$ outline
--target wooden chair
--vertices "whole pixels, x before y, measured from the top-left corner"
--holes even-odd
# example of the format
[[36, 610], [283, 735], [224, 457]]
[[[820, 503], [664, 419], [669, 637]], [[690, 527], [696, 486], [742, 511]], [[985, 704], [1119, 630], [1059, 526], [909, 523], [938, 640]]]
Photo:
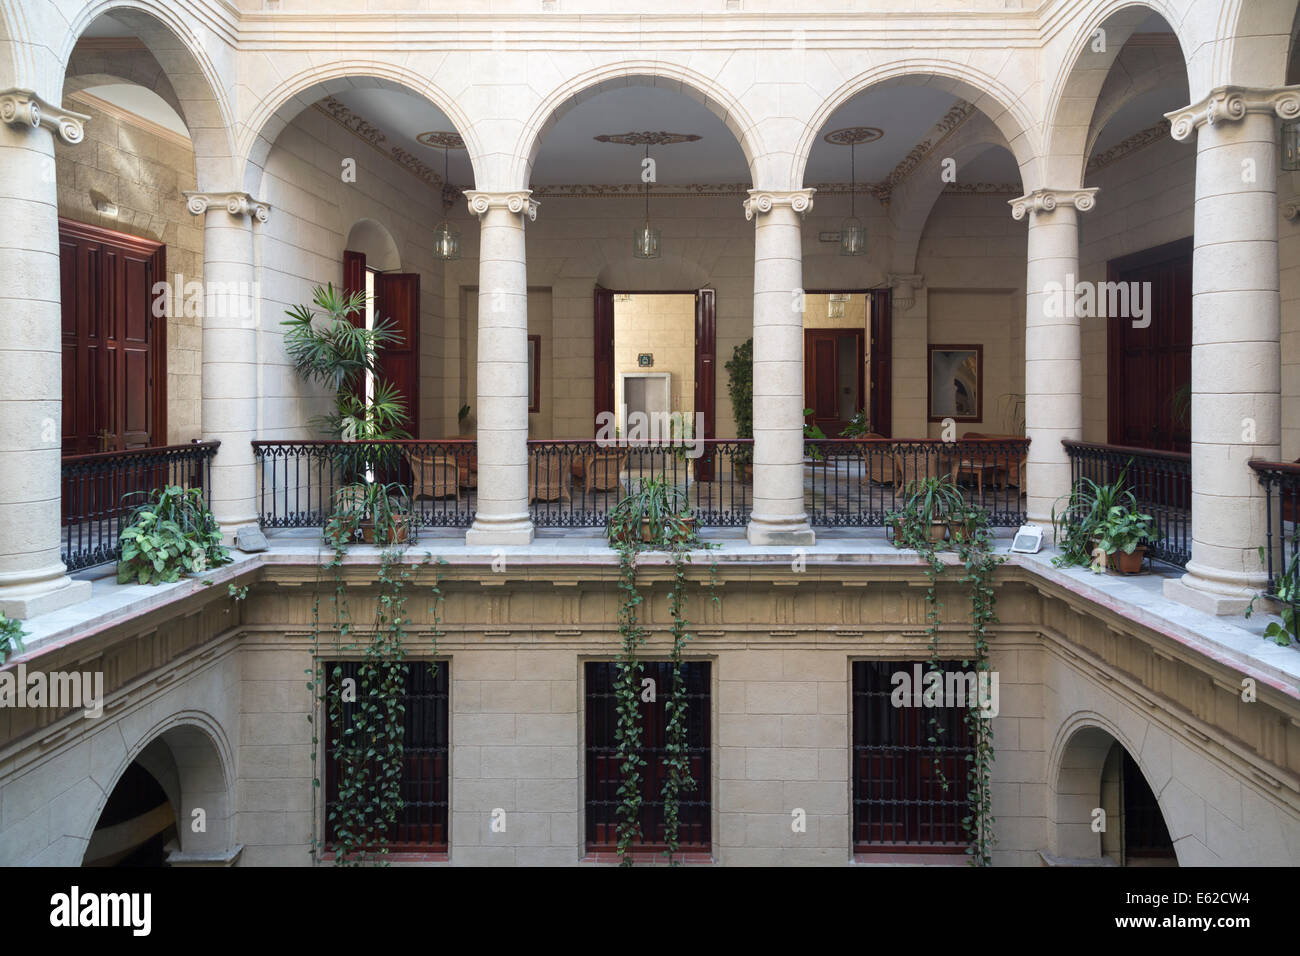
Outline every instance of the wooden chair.
[[[893, 456], [894, 485], [901, 489], [914, 480], [922, 480], [933, 477], [953, 477], [957, 467], [959, 459], [953, 452], [934, 445], [918, 445], [907, 450], [895, 449]], [[904, 444], [910, 440], [903, 439]]]
[[621, 474], [626, 464], [628, 454], [608, 451], [591, 454], [582, 459], [585, 491], [622, 491]]
[[532, 460], [528, 465], [529, 501], [542, 501], [571, 500], [569, 485], [571, 467], [568, 459], [549, 455]]
[[[1027, 466], [1027, 453], [1018, 455], [1008, 450], [996, 449], [989, 453], [996, 466], [996, 479], [1004, 486], [1013, 485], [1020, 489], [1022, 472]], [[1019, 441], [1025, 437], [1019, 435], [967, 432], [963, 437], [967, 438], [1003, 441]]]
[[407, 457], [412, 473], [412, 498], [426, 497], [434, 499], [453, 497], [459, 500], [460, 494], [459, 467], [455, 459], [446, 455], [408, 453]]

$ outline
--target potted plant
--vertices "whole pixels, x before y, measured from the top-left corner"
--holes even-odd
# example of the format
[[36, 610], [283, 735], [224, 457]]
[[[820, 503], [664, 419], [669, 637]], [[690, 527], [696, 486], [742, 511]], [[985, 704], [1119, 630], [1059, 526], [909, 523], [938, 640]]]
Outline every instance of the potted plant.
[[1106, 553], [1109, 566], [1125, 574], [1136, 574], [1141, 572], [1146, 550], [1145, 543], [1158, 540], [1159, 532], [1154, 526], [1154, 518], [1150, 515], [1141, 513], [1125, 504], [1111, 506], [1100, 528], [1096, 546]]
[[351, 484], [339, 489], [335, 496], [335, 510], [326, 528], [326, 538], [337, 543], [359, 537], [365, 543], [386, 546], [404, 543], [409, 540], [413, 519], [407, 489], [399, 483], [368, 482]]
[[839, 437], [844, 438], [857, 438], [872, 432], [872, 426], [864, 410], [858, 410], [841, 431]]
[[[729, 374], [728, 393], [731, 401], [738, 439], [753, 440], [753, 341], [751, 337], [734, 348], [732, 357], [724, 366]], [[732, 459], [733, 465], [739, 472], [742, 482], [752, 482], [753, 472], [753, 457], [752, 446], [745, 446], [733, 452]]]
[[894, 527], [894, 541], [896, 546], [903, 547], [914, 535], [926, 539], [933, 544], [942, 542], [955, 525], [959, 529], [964, 528], [968, 522], [966, 502], [962, 491], [947, 474], [911, 480], [905, 488], [903, 505], [899, 510], [889, 513], [885, 519]]
[[678, 489], [658, 476], [640, 480], [632, 492], [619, 501], [609, 513], [606, 532], [612, 541], [626, 544], [633, 540], [658, 547], [687, 542], [694, 537], [694, 516], [689, 512], [685, 495]]
[[[820, 427], [814, 423], [805, 422], [803, 426], [803, 435], [807, 441], [805, 445], [805, 457], [812, 459], [813, 463], [823, 462], [826, 457], [819, 447], [811, 442], [827, 439], [826, 435]], [[806, 419], [814, 414], [814, 410], [810, 408], [803, 408], [803, 414]]]
[[144, 500], [134, 507], [119, 536], [120, 554], [117, 570], [117, 583], [135, 582], [141, 584], [174, 583], [183, 574], [203, 572], [231, 561], [215, 518], [205, 504], [202, 489], [170, 485], [150, 492], [133, 493]]
[[1127, 466], [1114, 482], [1100, 483], [1087, 476], [1081, 476], [1069, 493], [1053, 506], [1051, 516], [1055, 542], [1061, 547], [1061, 554], [1052, 559], [1055, 566], [1062, 567], [1090, 565], [1103, 530], [1112, 510], [1117, 507], [1134, 512], [1138, 511], [1136, 497], [1124, 487], [1127, 471]]

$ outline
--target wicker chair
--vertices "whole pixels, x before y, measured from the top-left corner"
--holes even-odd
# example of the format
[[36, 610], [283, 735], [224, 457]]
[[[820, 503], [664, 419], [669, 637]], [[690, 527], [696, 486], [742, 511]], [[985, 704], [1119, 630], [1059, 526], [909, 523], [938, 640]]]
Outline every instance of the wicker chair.
[[[1021, 476], [1027, 465], [1027, 453], [1018, 455], [1011, 451], [1000, 449], [990, 452], [997, 466], [996, 471], [997, 479], [1003, 486], [1013, 485], [1019, 488], [1023, 486]], [[1024, 436], [1016, 435], [967, 432], [964, 438], [1004, 441], [1021, 441]]]
[[621, 474], [626, 464], [628, 457], [626, 453], [610, 452], [599, 452], [586, 456], [583, 460], [584, 487], [586, 492], [599, 491], [622, 491]]
[[455, 459], [446, 455], [408, 453], [407, 457], [412, 473], [412, 498], [425, 497], [435, 499], [453, 497], [459, 500], [460, 494], [459, 469]]
[[952, 452], [935, 446], [917, 445], [914, 449], [906, 451], [895, 449], [893, 456], [894, 485], [901, 489], [914, 480], [923, 480], [928, 478], [953, 477], [958, 464], [958, 457]]
[[542, 501], [571, 500], [569, 485], [571, 467], [569, 459], [549, 455], [534, 459], [528, 464], [529, 501]]
[[[895, 468], [889, 450], [889, 446], [881, 445], [861, 445], [856, 448], [863, 461], [863, 478], [878, 484], [892, 484], [895, 479]], [[860, 437], [867, 439], [883, 439], [886, 437], [877, 433], [866, 433]]]

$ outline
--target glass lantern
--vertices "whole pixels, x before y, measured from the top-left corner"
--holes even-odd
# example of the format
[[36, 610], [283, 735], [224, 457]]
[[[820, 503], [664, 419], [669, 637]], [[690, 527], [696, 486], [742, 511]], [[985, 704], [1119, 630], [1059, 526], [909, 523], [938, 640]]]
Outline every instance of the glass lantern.
[[1284, 122], [1281, 127], [1282, 169], [1286, 171], [1300, 171], [1300, 120]]
[[634, 232], [634, 257], [641, 259], [653, 259], [660, 257], [660, 230], [652, 228], [648, 220]]
[[460, 236], [458, 231], [452, 228], [445, 220], [434, 230], [434, 253], [436, 258], [447, 261], [459, 260], [461, 256]]
[[859, 220], [852, 216], [844, 220], [840, 232], [839, 256], [858, 256], [865, 255], [867, 251], [867, 233], [865, 228]]

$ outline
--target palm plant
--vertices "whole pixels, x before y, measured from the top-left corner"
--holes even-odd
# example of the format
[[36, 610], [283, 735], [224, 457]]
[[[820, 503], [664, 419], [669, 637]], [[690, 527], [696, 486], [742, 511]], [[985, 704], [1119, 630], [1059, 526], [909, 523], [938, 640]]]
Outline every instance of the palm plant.
[[693, 534], [693, 518], [689, 513], [687, 499], [683, 492], [661, 477], [650, 477], [641, 481], [634, 491], [619, 501], [610, 512], [607, 519], [607, 535], [613, 541], [631, 542], [638, 538], [645, 543], [663, 547], [677, 541], [688, 540]]
[[901, 508], [888, 514], [885, 520], [895, 528], [895, 544], [907, 546], [919, 537], [935, 542], [942, 539], [944, 527], [951, 522], [968, 522], [968, 510], [964, 494], [948, 474], [911, 480], [904, 488], [904, 496]]

